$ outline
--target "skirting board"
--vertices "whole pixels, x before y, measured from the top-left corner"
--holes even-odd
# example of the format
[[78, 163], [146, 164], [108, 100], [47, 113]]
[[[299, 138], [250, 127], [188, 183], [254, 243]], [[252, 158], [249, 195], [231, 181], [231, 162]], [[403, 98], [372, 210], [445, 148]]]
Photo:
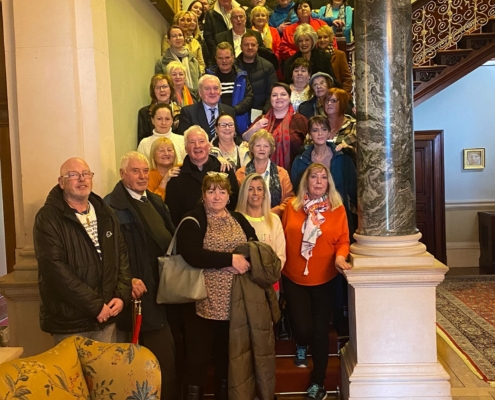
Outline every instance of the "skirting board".
[[447, 254], [447, 263], [449, 268], [462, 267], [474, 267], [479, 266], [480, 248], [479, 243], [473, 242], [446, 242]]

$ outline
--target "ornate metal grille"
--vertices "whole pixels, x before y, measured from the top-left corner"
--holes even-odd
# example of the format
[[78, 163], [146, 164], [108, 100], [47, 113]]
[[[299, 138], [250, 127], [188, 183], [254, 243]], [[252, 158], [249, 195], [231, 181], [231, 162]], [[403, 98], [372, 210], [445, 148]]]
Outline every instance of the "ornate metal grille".
[[439, 50], [451, 48], [462, 38], [464, 34], [478, 30], [487, 23], [489, 18], [495, 16], [495, 0], [431, 0], [413, 11], [412, 17], [413, 49], [413, 61], [414, 65], [420, 65], [424, 64], [433, 58]]

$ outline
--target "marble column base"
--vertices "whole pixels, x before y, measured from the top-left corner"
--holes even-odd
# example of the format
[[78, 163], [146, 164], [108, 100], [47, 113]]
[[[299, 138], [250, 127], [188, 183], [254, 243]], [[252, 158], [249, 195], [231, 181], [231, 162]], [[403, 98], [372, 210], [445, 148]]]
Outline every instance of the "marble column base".
[[343, 398], [347, 400], [365, 400], [408, 399], [451, 400], [449, 377], [437, 359], [436, 334], [436, 286], [443, 280], [448, 268], [436, 260], [426, 251], [418, 252], [422, 245], [416, 241], [421, 236], [413, 235], [405, 237], [401, 247], [401, 237], [367, 237], [363, 242], [357, 234], [358, 242], [350, 249], [362, 254], [351, 253], [352, 269], [344, 272], [349, 284], [350, 341], [341, 351]]

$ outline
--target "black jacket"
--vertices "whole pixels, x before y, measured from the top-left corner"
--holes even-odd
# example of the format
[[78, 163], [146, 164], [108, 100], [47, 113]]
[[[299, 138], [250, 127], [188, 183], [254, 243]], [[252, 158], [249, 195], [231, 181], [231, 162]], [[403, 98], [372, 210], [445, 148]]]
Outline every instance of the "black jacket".
[[[310, 62], [311, 66], [310, 76], [317, 72], [322, 72], [326, 73], [330, 75], [334, 81], [334, 86], [339, 88], [343, 88], [341, 84], [337, 79], [333, 70], [331, 63], [331, 56], [327, 53], [326, 53], [315, 47], [311, 52]], [[284, 62], [284, 78], [286, 83], [288, 84], [292, 83], [292, 66], [295, 60], [300, 57], [303, 57], [301, 52], [298, 51]]]
[[[196, 165], [191, 162], [189, 156], [185, 156], [179, 175], [168, 182], [165, 202], [169, 208], [173, 222], [177, 226], [183, 217], [189, 212], [195, 209], [202, 199], [202, 182], [204, 177], [208, 171], [220, 171], [221, 164], [215, 157], [210, 155], [208, 160], [203, 166], [202, 172], [199, 170]], [[228, 172], [232, 193], [227, 208], [231, 210], [235, 209], [237, 203], [239, 188], [238, 182], [233, 169]]]
[[[254, 67], [248, 75], [254, 97], [252, 107], [253, 108], [261, 110], [266, 114], [271, 106], [270, 99], [272, 84], [278, 81], [275, 69], [272, 64], [260, 56], [256, 56], [254, 63]], [[236, 65], [242, 69], [245, 69], [243, 60], [242, 53], [236, 58]]]
[[[156, 303], [156, 298], [159, 280], [159, 275], [157, 259], [150, 260], [146, 236], [146, 226], [142, 221], [139, 215], [131, 204], [132, 198], [120, 180], [116, 185], [113, 191], [105, 197], [105, 201], [115, 212], [119, 220], [122, 234], [128, 248], [131, 277], [141, 279], [148, 290], [142, 295], [142, 331], [157, 329], [167, 324], [165, 306]], [[174, 227], [168, 209], [159, 196], [147, 191], [147, 198], [163, 219], [163, 223], [173, 237]], [[123, 311], [122, 315], [117, 324], [121, 330], [132, 331], [132, 307], [130, 306]], [[169, 244], [164, 244], [166, 248]]]
[[[216, 44], [216, 35], [222, 32], [230, 30], [229, 29], [226, 24], [222, 15], [221, 15], [215, 10], [213, 5], [211, 9], [208, 10], [206, 14], [203, 35], [211, 57], [213, 60], [215, 56]], [[246, 22], [246, 29], [251, 27], [249, 19]]]
[[[178, 129], [176, 133], [180, 135], [184, 135], [184, 132], [193, 125], [198, 125], [205, 130], [208, 135], [210, 140], [213, 138], [210, 131], [209, 124], [209, 118], [205, 112], [204, 106], [202, 101], [198, 102], [198, 103], [183, 107], [180, 112]], [[231, 116], [235, 120], [236, 115], [235, 110], [233, 107], [220, 103], [218, 103], [219, 110], [219, 114], [225, 113]], [[236, 125], [236, 134], [241, 135]]]
[[101, 325], [96, 319], [103, 307], [113, 298], [121, 298], [125, 305], [131, 301], [131, 278], [128, 261], [128, 254], [116, 217], [99, 196], [91, 192], [89, 200], [96, 211], [99, 242], [102, 256], [101, 260], [91, 239], [71, 208], [64, 200], [62, 189], [57, 185], [50, 192], [44, 205], [37, 213], [34, 225], [34, 244], [37, 261], [40, 296], [40, 326], [43, 331], [54, 334], [65, 334], [101, 330], [107, 325], [115, 322], [114, 316]]
[[[177, 253], [181, 255], [188, 264], [196, 268], [220, 268], [232, 266], [232, 253], [213, 251], [203, 249], [203, 243], [207, 228], [207, 219], [204, 207], [201, 203], [192, 211], [184, 215], [193, 217], [199, 222], [199, 226], [194, 220], [186, 220], [177, 231]], [[241, 213], [230, 211], [232, 216], [237, 220], [244, 232], [247, 240], [252, 239], [258, 241], [255, 230]]]

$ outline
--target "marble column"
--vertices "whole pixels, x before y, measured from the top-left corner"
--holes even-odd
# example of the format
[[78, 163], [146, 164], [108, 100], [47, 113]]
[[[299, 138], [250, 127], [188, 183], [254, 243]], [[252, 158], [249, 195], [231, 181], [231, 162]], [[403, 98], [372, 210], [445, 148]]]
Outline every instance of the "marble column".
[[356, 93], [358, 150], [357, 157], [359, 226], [355, 235], [356, 242], [351, 247], [351, 261], [353, 268], [345, 273], [349, 286], [350, 342], [342, 349], [342, 393], [345, 400], [427, 399], [432, 400], [451, 400], [449, 377], [437, 359], [435, 299], [436, 287], [443, 279], [448, 268], [433, 258], [419, 241], [421, 235], [416, 228], [414, 155], [412, 77], [411, 10], [410, 0], [356, 0], [354, 13], [356, 50]]

